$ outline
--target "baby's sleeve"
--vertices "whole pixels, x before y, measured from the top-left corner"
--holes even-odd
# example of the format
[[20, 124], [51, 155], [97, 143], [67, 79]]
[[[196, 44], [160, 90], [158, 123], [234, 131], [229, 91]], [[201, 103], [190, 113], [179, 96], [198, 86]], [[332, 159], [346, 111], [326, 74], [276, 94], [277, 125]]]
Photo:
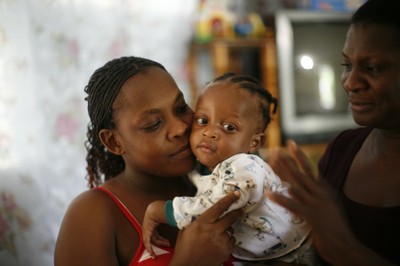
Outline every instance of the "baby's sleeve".
[[173, 207], [172, 202], [171, 200], [167, 200], [165, 206], [165, 216], [167, 221], [170, 226], [177, 227], [177, 224], [174, 215], [174, 211]]

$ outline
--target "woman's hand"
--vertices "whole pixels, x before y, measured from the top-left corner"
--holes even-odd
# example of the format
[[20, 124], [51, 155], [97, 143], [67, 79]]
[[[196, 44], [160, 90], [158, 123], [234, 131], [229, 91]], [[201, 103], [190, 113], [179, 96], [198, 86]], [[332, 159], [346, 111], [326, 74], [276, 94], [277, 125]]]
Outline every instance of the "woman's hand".
[[195, 221], [188, 226], [185, 230], [180, 231], [175, 248], [174, 257], [170, 265], [216, 265], [220, 265], [229, 258], [235, 244], [235, 240], [231, 233], [232, 231], [231, 226], [242, 214], [242, 210], [237, 210], [227, 213], [224, 217], [219, 218], [233, 203], [239, 199], [239, 192], [234, 192], [229, 194], [220, 200], [204, 213]]
[[270, 157], [268, 161], [271, 167], [281, 179], [290, 183], [289, 191], [291, 198], [274, 193], [270, 195], [270, 199], [276, 202], [307, 221], [307, 223], [311, 226], [313, 234], [313, 242], [315, 247], [324, 258], [328, 258], [332, 256], [334, 251], [331, 247], [336, 246], [332, 242], [345, 240], [343, 239], [339, 240], [340, 236], [352, 236], [351, 232], [344, 217], [331, 192], [325, 183], [318, 179], [313, 173], [309, 160], [293, 141], [288, 141], [288, 153], [281, 149], [271, 151]]
[[305, 220], [311, 226], [313, 243], [314, 246], [322, 258], [334, 265], [386, 265], [386, 262], [374, 252], [363, 245], [357, 240], [349, 226], [347, 221], [337, 200], [330, 188], [324, 181], [317, 178], [313, 173], [310, 161], [303, 152], [299, 149], [294, 141], [288, 141], [288, 152], [282, 149], [272, 150], [268, 159], [269, 164], [279, 177], [290, 184], [289, 190], [290, 198], [274, 193], [267, 196], [271, 199]]

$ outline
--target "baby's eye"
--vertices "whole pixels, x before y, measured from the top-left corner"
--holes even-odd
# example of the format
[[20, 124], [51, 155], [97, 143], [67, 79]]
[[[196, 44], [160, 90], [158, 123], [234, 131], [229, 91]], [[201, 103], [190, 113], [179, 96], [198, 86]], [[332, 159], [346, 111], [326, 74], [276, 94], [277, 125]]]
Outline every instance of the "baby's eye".
[[196, 119], [196, 123], [199, 125], [205, 125], [209, 122], [208, 121], [206, 118], [202, 117]]
[[236, 131], [236, 127], [234, 125], [230, 124], [223, 124], [223, 127], [225, 131], [230, 132], [234, 132]]

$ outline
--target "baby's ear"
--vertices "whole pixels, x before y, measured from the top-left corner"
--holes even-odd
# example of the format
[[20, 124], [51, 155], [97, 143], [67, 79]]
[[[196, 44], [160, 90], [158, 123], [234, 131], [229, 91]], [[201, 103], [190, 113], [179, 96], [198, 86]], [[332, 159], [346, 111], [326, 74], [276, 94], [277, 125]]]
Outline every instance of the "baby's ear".
[[254, 153], [258, 151], [260, 147], [264, 144], [265, 140], [265, 133], [257, 133], [259, 134], [254, 134], [251, 139], [249, 147], [249, 153]]
[[102, 143], [107, 149], [110, 152], [117, 155], [122, 155], [124, 152], [123, 148], [118, 139], [118, 137], [115, 133], [115, 131], [108, 129], [101, 129], [99, 133], [99, 137]]

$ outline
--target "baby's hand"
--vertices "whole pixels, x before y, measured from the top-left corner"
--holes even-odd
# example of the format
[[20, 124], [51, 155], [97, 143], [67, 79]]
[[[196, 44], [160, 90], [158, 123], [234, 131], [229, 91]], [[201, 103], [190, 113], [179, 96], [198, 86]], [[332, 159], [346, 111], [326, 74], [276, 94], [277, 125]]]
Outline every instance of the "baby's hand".
[[148, 208], [145, 214], [142, 225], [142, 232], [143, 242], [145, 249], [149, 252], [150, 256], [154, 259], [156, 258], [156, 255], [153, 250], [152, 245], [153, 244], [160, 246], [168, 247], [171, 245], [170, 244], [169, 240], [163, 237], [158, 233], [157, 228], [160, 223], [160, 222], [156, 221], [155, 217], [156, 216], [152, 215], [152, 211]]
[[143, 242], [145, 249], [149, 252], [150, 256], [154, 259], [156, 258], [156, 255], [154, 251], [153, 252], [152, 244], [159, 246], [169, 247], [171, 245], [170, 244], [169, 240], [163, 237], [159, 234], [157, 230], [152, 231], [154, 232], [144, 233], [147, 231], [145, 230], [143, 230]]
[[151, 237], [151, 243], [156, 245], [157, 246], [170, 247], [170, 243], [169, 240], [163, 237], [155, 230]]

